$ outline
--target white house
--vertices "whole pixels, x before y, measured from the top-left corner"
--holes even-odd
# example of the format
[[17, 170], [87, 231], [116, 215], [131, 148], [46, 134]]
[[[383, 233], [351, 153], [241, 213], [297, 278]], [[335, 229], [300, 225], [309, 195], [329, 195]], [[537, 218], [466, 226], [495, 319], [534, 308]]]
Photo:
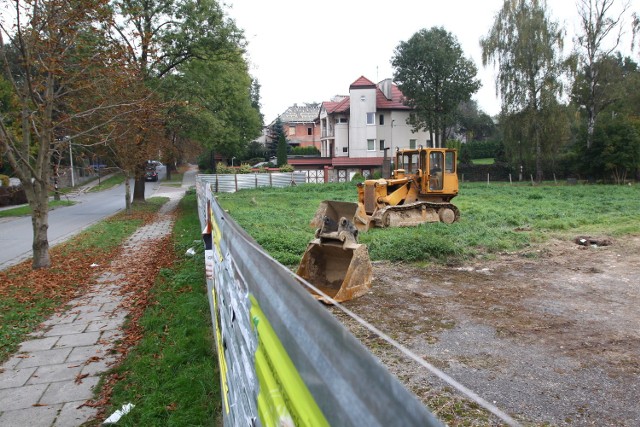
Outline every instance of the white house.
[[377, 171], [382, 172], [386, 154], [387, 168], [397, 148], [416, 148], [420, 145], [430, 146], [432, 137], [429, 132], [421, 131], [414, 133], [411, 126], [406, 123], [412, 109], [403, 103], [403, 95], [395, 84], [389, 78], [377, 84], [362, 76], [349, 86], [349, 95], [339, 95], [321, 105], [318, 117], [320, 132], [321, 158], [316, 160], [310, 159], [290, 159], [289, 163], [298, 169], [311, 171], [322, 168], [324, 173], [316, 175], [321, 179], [343, 181], [348, 180], [354, 173], [359, 172], [366, 176], [370, 176]]

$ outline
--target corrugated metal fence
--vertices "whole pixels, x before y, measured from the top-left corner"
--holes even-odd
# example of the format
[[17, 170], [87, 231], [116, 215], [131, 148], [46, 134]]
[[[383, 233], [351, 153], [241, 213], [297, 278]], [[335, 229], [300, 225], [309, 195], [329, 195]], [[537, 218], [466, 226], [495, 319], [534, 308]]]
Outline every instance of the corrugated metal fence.
[[226, 192], [230, 193], [238, 191], [242, 189], [249, 189], [261, 187], [286, 187], [292, 185], [307, 183], [307, 173], [298, 171], [289, 173], [263, 173], [241, 174], [220, 174], [198, 175], [204, 180], [212, 184], [212, 192]]
[[413, 394], [409, 392], [338, 321], [299, 284], [300, 278], [273, 259], [221, 209], [214, 197], [216, 176], [199, 175], [196, 183], [206, 256], [208, 293], [216, 336], [223, 395], [224, 426], [438, 426], [442, 425]]

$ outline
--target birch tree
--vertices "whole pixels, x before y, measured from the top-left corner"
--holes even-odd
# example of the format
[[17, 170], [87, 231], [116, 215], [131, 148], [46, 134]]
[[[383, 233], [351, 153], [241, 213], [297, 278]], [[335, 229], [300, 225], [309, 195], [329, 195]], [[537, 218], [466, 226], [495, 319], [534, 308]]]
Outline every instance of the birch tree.
[[491, 64], [497, 68], [496, 87], [502, 103], [502, 113], [510, 115], [516, 114], [523, 117], [523, 127], [528, 138], [521, 143], [529, 143], [535, 151], [536, 167], [536, 178], [539, 182], [543, 177], [542, 153], [543, 149], [542, 133], [544, 126], [544, 109], [555, 104], [562, 91], [561, 76], [564, 71], [561, 55], [564, 35], [558, 24], [549, 18], [545, 0], [505, 0], [487, 36], [481, 39], [482, 61], [484, 66]]
[[613, 14], [612, 10], [617, 2], [613, 0], [579, 0], [577, 4], [580, 21], [580, 28], [581, 32], [576, 39], [576, 44], [580, 69], [582, 73], [582, 95], [578, 101], [585, 108], [587, 123], [587, 148], [591, 147], [597, 116], [605, 107], [615, 101], [615, 98], [603, 82], [601, 67], [605, 59], [611, 56], [620, 44], [622, 33], [621, 20], [628, 7], [628, 3], [623, 5], [621, 12]]

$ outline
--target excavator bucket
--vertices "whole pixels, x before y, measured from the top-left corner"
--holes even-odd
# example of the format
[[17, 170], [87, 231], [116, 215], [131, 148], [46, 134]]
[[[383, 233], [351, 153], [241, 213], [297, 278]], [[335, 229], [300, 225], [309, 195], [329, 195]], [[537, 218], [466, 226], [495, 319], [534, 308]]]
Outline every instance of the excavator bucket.
[[[337, 222], [326, 216], [323, 219], [323, 225], [316, 233], [316, 238], [309, 243], [298, 268], [297, 274], [337, 302], [343, 302], [365, 294], [371, 288], [372, 274], [372, 268], [367, 246], [357, 243], [357, 230], [351, 222], [343, 217]], [[322, 295], [310, 290], [313, 296], [317, 299], [328, 304], [333, 303]]]
[[352, 222], [358, 207], [357, 203], [327, 200], [321, 202], [316, 212], [314, 217], [311, 221], [310, 226], [314, 228], [319, 228], [323, 227], [324, 221], [324, 217], [327, 217], [336, 223], [343, 217]]

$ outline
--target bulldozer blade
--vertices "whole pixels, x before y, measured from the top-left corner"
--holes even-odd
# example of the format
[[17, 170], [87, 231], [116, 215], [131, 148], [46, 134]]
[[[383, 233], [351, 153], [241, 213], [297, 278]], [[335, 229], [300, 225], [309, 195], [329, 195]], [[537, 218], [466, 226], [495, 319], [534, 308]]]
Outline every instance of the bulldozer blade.
[[[372, 276], [372, 267], [368, 252], [367, 246], [363, 244], [344, 245], [322, 244], [319, 239], [315, 239], [308, 245], [296, 273], [337, 302], [347, 301], [365, 294], [371, 288]], [[310, 290], [315, 298], [327, 304], [333, 303], [322, 295]]]
[[340, 218], [344, 217], [351, 221], [352, 221], [358, 207], [358, 203], [326, 200], [321, 202], [310, 224], [311, 228], [321, 228], [323, 224], [325, 216], [336, 222], [339, 222]]

